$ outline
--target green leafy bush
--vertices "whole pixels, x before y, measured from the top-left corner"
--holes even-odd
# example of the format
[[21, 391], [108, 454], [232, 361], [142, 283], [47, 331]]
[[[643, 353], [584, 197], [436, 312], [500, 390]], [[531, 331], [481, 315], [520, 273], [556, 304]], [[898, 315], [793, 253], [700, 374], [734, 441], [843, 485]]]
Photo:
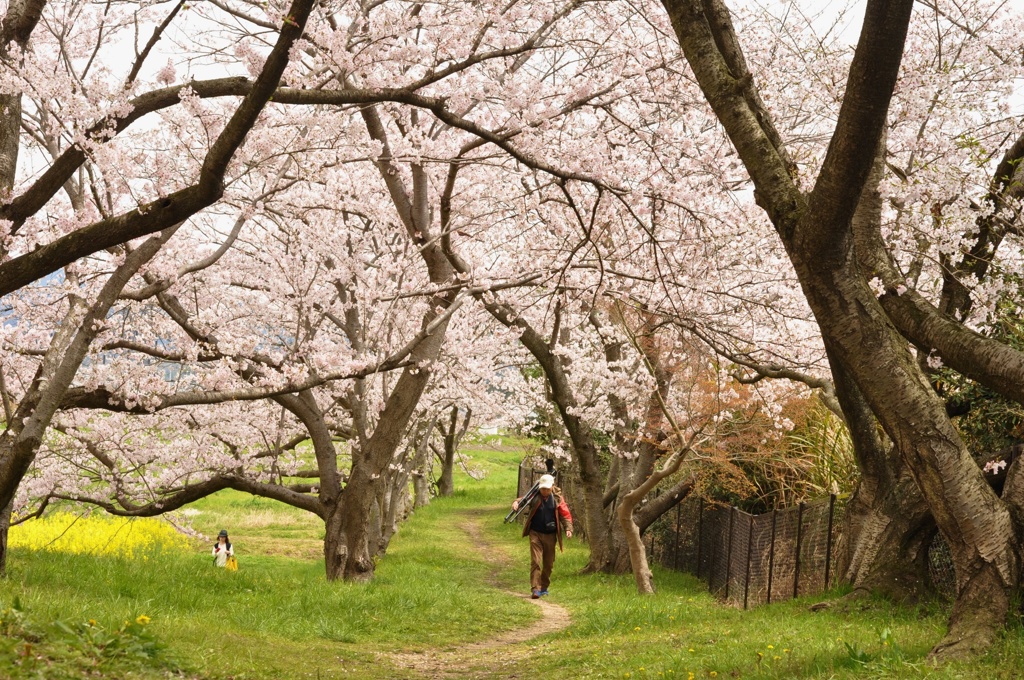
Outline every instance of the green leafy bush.
[[104, 627], [95, 620], [79, 623], [69, 623], [58, 619], [44, 626], [27, 615], [17, 599], [0, 613], [0, 676], [12, 680], [31, 679], [60, 680], [92, 677], [115, 678], [139, 678], [181, 676], [181, 670], [165, 655], [163, 646], [148, 629], [149, 617], [142, 615], [115, 628]]

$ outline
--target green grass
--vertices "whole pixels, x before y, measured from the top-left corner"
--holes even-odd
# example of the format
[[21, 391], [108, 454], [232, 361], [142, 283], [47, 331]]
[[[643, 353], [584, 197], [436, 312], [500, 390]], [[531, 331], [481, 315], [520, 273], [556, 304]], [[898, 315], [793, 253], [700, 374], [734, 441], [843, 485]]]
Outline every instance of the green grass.
[[895, 677], [976, 678], [1018, 678], [1024, 665], [1024, 636], [1015, 625], [990, 654], [979, 660], [934, 669], [926, 662], [927, 653], [945, 632], [945, 606], [897, 607], [880, 600], [868, 600], [811, 613], [808, 606], [827, 597], [807, 598], [744, 611], [722, 605], [706, 591], [704, 584], [689, 576], [656, 569], [657, 594], [638, 599], [632, 578], [572, 574], [586, 562], [585, 551], [574, 549], [559, 563], [553, 598], [571, 609], [575, 622], [566, 635], [555, 636], [524, 664], [523, 671], [568, 673], [575, 677], [688, 678], [691, 672], [698, 678], [888, 678]]
[[189, 519], [194, 529], [206, 536], [211, 547], [219, 530], [228, 529], [232, 543], [250, 554], [277, 555], [312, 560], [322, 557], [324, 529], [322, 520], [312, 514], [275, 501], [231, 490], [225, 490], [192, 505], [189, 509]]
[[[268, 501], [226, 491], [195, 505], [194, 526], [212, 537], [221, 527], [230, 530], [242, 568], [234, 575], [212, 567], [205, 542], [191, 555], [155, 555], [144, 561], [14, 550], [7, 580], [0, 583], [0, 611], [18, 599], [28, 638], [6, 629], [0, 649], [0, 676], [16, 678], [83, 678], [101, 668], [105, 678], [161, 678], [180, 668], [190, 677], [221, 679], [417, 677], [413, 671], [391, 667], [387, 652], [459, 649], [469, 642], [491, 639], [496, 632], [530, 625], [539, 614], [530, 603], [495, 590], [495, 578], [506, 588], [524, 591], [528, 583], [527, 547], [516, 526], [501, 524], [512, 496], [521, 448], [506, 439], [500, 448], [482, 444], [471, 450], [474, 465], [488, 470], [480, 482], [459, 474], [456, 494], [420, 510], [400, 529], [370, 584], [326, 583], [319, 553], [323, 527], [317, 518]], [[744, 611], [721, 605], [693, 577], [656, 569], [657, 595], [637, 597], [631, 576], [579, 575], [587, 559], [586, 546], [572, 539], [556, 563], [550, 599], [572, 612], [570, 629], [519, 645], [517, 676], [555, 672], [561, 677], [642, 678], [812, 678], [1018, 677], [1024, 662], [1024, 635], [1016, 622], [986, 657], [935, 669], [926, 662], [927, 651], [943, 636], [946, 612], [943, 606], [897, 607], [873, 599], [812, 614], [807, 608], [823, 596]], [[151, 617], [143, 632], [164, 646], [149, 655], [103, 657], [104, 650], [82, 641], [86, 623], [110, 636], [141, 615]], [[468, 512], [480, 517], [488, 546], [508, 561], [497, 574], [461, 526]], [[467, 669], [478, 677], [508, 677], [510, 670], [492, 670], [488, 653], [472, 658]], [[126, 632], [123, 640], [135, 644], [134, 633]], [[35, 659], [26, 662], [25, 644]]]

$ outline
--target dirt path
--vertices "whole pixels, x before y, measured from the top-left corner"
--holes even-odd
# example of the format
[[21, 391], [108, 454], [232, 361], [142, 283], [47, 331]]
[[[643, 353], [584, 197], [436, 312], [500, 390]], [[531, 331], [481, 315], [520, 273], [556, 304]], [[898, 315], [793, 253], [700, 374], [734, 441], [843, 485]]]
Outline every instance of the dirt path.
[[464, 513], [463, 527], [480, 556], [493, 566], [488, 581], [503, 594], [524, 599], [541, 609], [542, 618], [526, 627], [503, 632], [488, 640], [446, 649], [429, 650], [422, 653], [392, 653], [381, 655], [397, 668], [413, 672], [417, 678], [436, 680], [451, 678], [519, 678], [516, 667], [526, 657], [530, 656], [537, 647], [520, 645], [540, 636], [567, 628], [571, 621], [569, 613], [565, 608], [544, 599], [532, 600], [528, 594], [506, 590], [498, 583], [498, 574], [509, 562], [500, 549], [485, 538], [480, 525], [480, 511]]

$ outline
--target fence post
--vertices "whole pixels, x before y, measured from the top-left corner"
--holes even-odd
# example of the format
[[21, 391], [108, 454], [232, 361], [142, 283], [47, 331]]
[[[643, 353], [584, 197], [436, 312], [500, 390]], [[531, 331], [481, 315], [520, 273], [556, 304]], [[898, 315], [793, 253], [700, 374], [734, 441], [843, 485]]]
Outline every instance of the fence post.
[[773, 577], [774, 560], [775, 552], [776, 529], [777, 521], [777, 509], [773, 509], [772, 514], [772, 522], [771, 537], [769, 557], [768, 587], [767, 590], [767, 603], [770, 604], [771, 600]]
[[800, 554], [802, 538], [802, 521], [805, 507], [805, 503], [801, 502], [798, 506], [798, 520], [795, 556], [794, 583], [793, 595], [794, 599], [798, 597], [799, 588]]
[[729, 521], [729, 526], [728, 543], [725, 588], [724, 598], [728, 601], [731, 576], [733, 538], [734, 520], [737, 510], [735, 506], [730, 508]]
[[697, 533], [696, 562], [695, 575], [700, 579], [701, 563], [701, 557], [703, 538], [703, 522], [704, 500], [705, 499], [701, 498], [699, 504], [698, 524]]
[[673, 569], [678, 570], [679, 568], [679, 554], [680, 532], [681, 510], [681, 503], [676, 506], [677, 510], [675, 528], [675, 541], [673, 555]]
[[713, 533], [711, 541], [710, 540], [711, 553], [709, 561], [708, 576], [708, 582], [709, 590], [714, 590], [713, 586], [714, 584], [713, 580], [715, 577], [715, 567], [717, 560], [717, 556], [719, 552], [721, 534], [719, 526], [719, 530]]
[[751, 554], [753, 534], [753, 528], [754, 516], [750, 515], [748, 519], [748, 535], [745, 578], [744, 589], [744, 598], [743, 602], [744, 609], [748, 609], [748, 601], [751, 565]]
[[831, 557], [833, 534], [833, 525], [834, 509], [836, 498], [835, 494], [830, 494], [828, 523], [824, 582], [824, 589], [828, 591], [829, 585], [830, 570], [831, 564]]

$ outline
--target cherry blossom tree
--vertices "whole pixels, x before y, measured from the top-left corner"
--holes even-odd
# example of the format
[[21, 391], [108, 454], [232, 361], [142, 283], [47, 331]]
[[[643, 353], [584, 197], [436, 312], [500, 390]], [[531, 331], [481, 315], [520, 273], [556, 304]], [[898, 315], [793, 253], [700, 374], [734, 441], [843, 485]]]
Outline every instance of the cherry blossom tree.
[[[786, 247], [822, 333], [834, 374], [842, 374], [863, 398], [892, 441], [951, 548], [959, 587], [947, 637], [935, 650], [945, 656], [985, 647], [1005, 620], [1010, 593], [1019, 583], [1018, 538], [1011, 512], [1015, 495], [1004, 492], [1005, 504], [993, 492], [951, 424], [942, 403], [928, 383], [906, 343], [879, 302], [880, 293], [903, 298], [903, 289], [873, 291], [860, 261], [878, 251], [864, 251], [854, 218], [877, 155], [903, 55], [912, 9], [912, 2], [869, 2], [830, 145], [808, 192], [796, 180], [796, 169], [750, 72], [727, 8], [722, 3], [700, 6], [684, 2], [666, 2], [679, 42], [708, 101], [728, 133], [755, 185], [758, 200]], [[841, 404], [854, 390], [838, 392]]]
[[[28, 283], [62, 268], [68, 282], [111, 273], [144, 247], [124, 242], [188, 225], [99, 316], [124, 320], [92, 329], [95, 350], [78, 379], [76, 362], [18, 465], [0, 468], [0, 501], [11, 499], [56, 408], [69, 409], [59, 421], [64, 457], [55, 445], [21, 498], [52, 496], [56, 475], [86, 469], [72, 495], [126, 514], [156, 514], [222, 487], [238, 488], [291, 503], [325, 519], [328, 578], [366, 578], [401, 514], [410, 476], [422, 484], [432, 434], [441, 422], [448, 461], [470, 415], [485, 411], [474, 390], [500, 382], [493, 366], [536, 362], [565, 433], [564, 451], [580, 474], [591, 570], [634, 570], [641, 591], [652, 585], [637, 546], [640, 531], [692, 488], [696, 443], [709, 436], [707, 405], [728, 403], [730, 370], [744, 383], [784, 377], [814, 388], [850, 428], [863, 479], [853, 505], [846, 575], [858, 585], [873, 588], [919, 572], [933, 521], [952, 547], [961, 588], [945, 650], [982, 647], [1000, 623], [1018, 578], [1018, 471], [1011, 469], [1002, 498], [997, 499], [953, 428], [927, 376], [937, 361], [1019, 401], [1022, 355], [979, 332], [1002, 282], [1019, 276], [1020, 127], [1006, 103], [1021, 69], [1012, 40], [1020, 17], [1000, 7], [927, 5], [929, 21], [911, 21], [911, 3], [871, 0], [857, 49], [761, 11], [742, 15], [737, 31], [723, 2], [664, 1], [667, 15], [654, 5], [566, 2], [428, 5], [401, 2], [281, 7], [241, 1], [121, 16], [109, 25], [155, 27], [126, 76], [107, 66], [96, 77], [82, 44], [99, 45], [98, 33], [50, 31], [71, 69], [55, 69], [32, 36], [46, 5], [13, 4], [4, 25], [4, 192], [0, 216], [10, 227], [0, 271], [0, 294], [22, 295]], [[151, 77], [142, 66], [161, 37], [185, 20], [202, 35]], [[32, 337], [12, 337], [23, 385], [46, 350]], [[39, 288], [13, 302], [27, 329]], [[159, 431], [179, 432], [192, 446], [159, 446]], [[60, 320], [41, 318], [31, 327], [59, 336]], [[640, 501], [662, 481], [672, 485], [658, 500]], [[16, 390], [1, 383], [12, 423]], [[94, 419], [83, 408], [132, 413]], [[150, 456], [128, 440], [167, 450]], [[160, 129], [137, 131], [147, 113]], [[715, 364], [697, 340], [725, 359]]]
[[[5, 280], [4, 293], [9, 293], [86, 255], [113, 248], [145, 234], [162, 233], [127, 252], [122, 246], [106, 284], [95, 292], [94, 302], [88, 302], [89, 291], [73, 289], [82, 281], [78, 271], [64, 271], [68, 304], [63, 321], [16, 406], [6, 381], [1, 381], [7, 426], [0, 441], [0, 507], [4, 508], [0, 559], [6, 559], [6, 530], [13, 498], [53, 416], [110, 309], [128, 280], [151, 258], [188, 217], [214, 202], [220, 195], [226, 168], [288, 65], [290, 48], [301, 33], [310, 5], [300, 1], [290, 8], [285, 26], [251, 88], [215, 138], [202, 162], [202, 180], [182, 192], [159, 198], [154, 186], [134, 187], [135, 195], [122, 183], [97, 183], [94, 175], [72, 176], [84, 160], [85, 148], [101, 127], [87, 132], [78, 126], [104, 101], [115, 112], [122, 113], [147, 55], [180, 5], [154, 31], [150, 43], [139, 52], [125, 80], [112, 77], [104, 65], [93, 69], [94, 58], [80, 59], [75, 48], [96, 49], [125, 26], [121, 14], [89, 16], [89, 8], [75, 7], [63, 14], [47, 15], [45, 3], [13, 3], [5, 15], [2, 32], [3, 150], [0, 170], [5, 231], [1, 266]], [[17, 186], [22, 140], [28, 138], [29, 146], [52, 157], [60, 170], [29, 180], [27, 187]], [[62, 216], [40, 209], [63, 188], [69, 203], [56, 209]], [[98, 21], [76, 36], [70, 28], [73, 21], [88, 23], [87, 16]], [[23, 98], [31, 91], [34, 107], [26, 111]], [[65, 149], [65, 134], [73, 140]]]
[[[289, 112], [276, 119], [267, 114], [260, 129], [249, 130], [247, 165], [234, 187], [247, 212], [257, 211], [278, 224], [273, 232], [254, 235], [255, 243], [277, 239], [285, 250], [254, 246], [246, 261], [222, 260], [229, 278], [216, 287], [208, 274], [178, 279], [197, 270], [185, 262], [147, 276], [145, 289], [127, 296], [137, 301], [155, 293], [159, 309], [138, 313], [132, 338], [109, 339], [102, 347], [122, 354], [111, 367], [93, 371], [62, 401], [65, 408], [97, 407], [130, 411], [161, 411], [180, 405], [272, 398], [310, 431], [318, 463], [319, 499], [299, 498], [297, 489], [259, 486], [228, 465], [229, 460], [256, 449], [250, 439], [224, 435], [231, 458], [215, 458], [232, 472], [213, 476], [208, 457], [197, 457], [195, 473], [208, 475], [201, 481], [157, 475], [176, 482], [155, 488], [158, 498], [141, 508], [109, 473], [121, 513], [146, 514], [164, 510], [228, 485], [288, 500], [323, 516], [328, 527], [325, 548], [329, 578], [363, 578], [372, 574], [371, 508], [402, 464], [394, 458], [406, 439], [408, 425], [432, 373], [460, 288], [434, 234], [430, 171], [422, 157], [479, 143], [421, 116], [416, 108], [376, 106], [378, 102], [407, 100], [444, 118], [451, 118], [476, 135], [485, 128], [448, 113], [444, 100], [412, 94], [488, 60], [511, 59], [534, 48], [554, 20], [574, 8], [570, 4], [539, 20], [529, 13], [512, 13], [506, 18], [525, 27], [501, 33], [476, 13], [458, 15], [459, 5], [440, 7], [438, 17], [417, 13], [411, 22], [401, 6], [372, 8], [341, 26], [332, 19], [309, 29], [308, 62], [290, 79], [308, 78], [309, 89], [285, 88], [273, 93], [277, 104], [334, 107], [359, 102], [363, 107], [305, 123], [302, 133], [287, 133], [303, 122]], [[411, 44], [416, 55], [438, 37], [448, 38], [454, 20], [467, 22], [466, 36], [475, 36], [468, 56], [453, 66], [445, 45], [433, 72], [409, 71]], [[237, 79], [204, 87], [192, 82], [188, 111], [167, 111], [185, 137], [193, 131], [188, 116], [216, 118], [204, 98], [246, 91], [251, 85]], [[341, 492], [336, 454], [323, 413], [336, 405], [347, 410], [351, 463]], [[182, 371], [196, 389], [166, 391], [139, 370], [147, 357], [191, 365]], [[296, 140], [275, 182], [293, 183], [295, 189], [270, 201], [264, 159], [282, 153], [274, 144], [282, 131]], [[374, 363], [363, 358], [387, 342], [368, 343], [373, 334], [394, 341], [415, 317], [423, 320], [411, 341]], [[348, 83], [380, 78], [394, 85], [396, 73], [411, 83], [402, 88], [347, 90]], [[404, 367], [396, 381], [384, 376], [371, 390], [363, 376], [390, 367]], [[353, 382], [327, 398], [310, 391], [342, 378]], [[405, 26], [410, 39], [376, 41], [376, 30], [389, 35], [395, 25]], [[340, 253], [330, 235], [339, 218], [349, 236]], [[393, 289], [392, 299], [412, 303], [380, 308], [381, 292], [375, 285]], [[408, 268], [410, 251], [426, 268], [425, 276]], [[257, 27], [265, 23], [258, 11], [238, 16]], [[326, 90], [316, 83], [328, 74], [339, 89]], [[367, 181], [382, 184], [384, 191], [363, 195]], [[366, 58], [358, 68], [338, 70], [338, 64]], [[238, 48], [243, 59], [255, 48], [244, 43]], [[364, 54], [364, 40], [383, 50]], [[335, 208], [338, 192], [346, 198], [340, 213]], [[313, 167], [337, 169], [335, 173], [311, 172]], [[95, 444], [82, 450], [107, 455]], [[143, 360], [131, 361], [125, 353], [142, 354]], [[327, 360], [332, 352], [349, 363]], [[68, 427], [80, 436], [87, 426]], [[353, 162], [359, 171], [340, 172]], [[437, 30], [424, 36], [425, 23]], [[339, 343], [355, 351], [338, 352]]]
[[[1001, 257], [997, 248], [1007, 233], [1012, 236], [1017, 213], [1012, 169], [1019, 154], [1019, 126], [1005, 104], [1020, 70], [1012, 58], [1014, 43], [1005, 39], [1019, 18], [996, 7], [979, 4], [959, 7], [954, 17], [943, 7], [931, 6], [932, 20], [913, 22], [908, 39], [912, 45], [895, 90], [884, 156], [871, 180], [855, 225], [861, 255], [870, 252], [861, 264], [899, 294], [879, 298], [891, 320], [918, 349], [918, 360], [927, 375], [938, 358], [931, 350], [939, 344], [934, 331], [930, 340], [921, 335], [923, 327], [937, 328], [935, 310], [963, 318], [973, 327], [982, 329], [989, 302], [968, 321], [966, 311], [974, 305], [961, 278], [974, 287], [977, 301], [992, 300], [997, 281], [984, 279], [991, 267], [1011, 279], [1016, 275], [1017, 245], [1010, 245]], [[930, 510], [917, 490], [910, 472], [877, 436], [875, 419], [864, 401], [855, 394], [856, 386], [835, 368], [836, 387], [847, 394], [844, 414], [856, 441], [862, 481], [848, 509], [842, 570], [855, 587], [888, 592], [897, 597], [916, 597], [927, 584], [927, 549], [936, 528]], [[840, 78], [824, 64], [844, 65], [842, 44], [832, 46], [815, 35], [786, 29], [782, 52], [812, 75], [802, 93], [817, 102], [813, 110], [827, 113], [841, 102]], [[787, 125], [777, 92], [786, 91], [789, 70], [761, 67], [758, 73], [783, 125]], [[812, 134], [795, 130], [790, 147], [797, 158], [820, 159]], [[977, 360], [969, 361], [961, 351], [958, 368], [995, 386], [1010, 381], [995, 375], [984, 376]], [[756, 65], [764, 51], [777, 63], [780, 53], [770, 40], [756, 41], [748, 54]], [[1005, 359], [999, 371], [1013, 371], [1018, 359], [990, 341], [986, 345]], [[953, 323], [946, 327], [959, 338], [971, 336]], [[993, 163], [1007, 142], [1011, 142], [998, 166]], [[832, 52], [827, 59], [808, 59], [824, 50]], [[984, 463], [987, 452], [975, 451], [975, 458]], [[759, 23], [745, 16], [748, 30]], [[871, 237], [872, 231], [882, 234], [885, 243]], [[945, 339], [946, 353], [956, 358]], [[955, 263], [953, 253], [964, 252]], [[816, 127], [804, 121], [805, 130]]]

